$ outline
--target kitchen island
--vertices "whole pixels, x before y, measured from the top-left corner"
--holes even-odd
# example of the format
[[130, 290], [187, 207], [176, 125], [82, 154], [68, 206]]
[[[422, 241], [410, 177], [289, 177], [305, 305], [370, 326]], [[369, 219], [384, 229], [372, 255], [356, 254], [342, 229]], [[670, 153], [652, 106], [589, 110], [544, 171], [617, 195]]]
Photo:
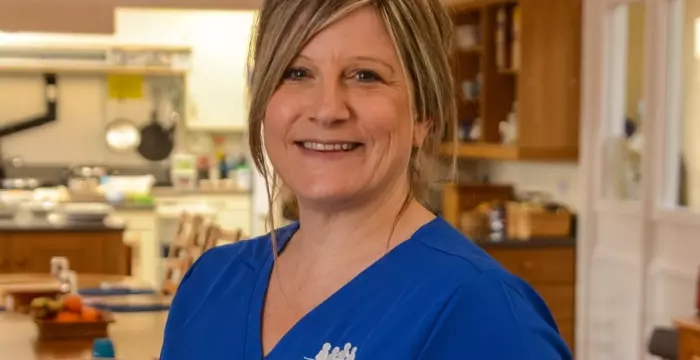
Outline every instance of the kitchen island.
[[63, 256], [69, 260], [71, 269], [79, 272], [120, 275], [128, 275], [129, 271], [128, 250], [123, 241], [124, 225], [119, 223], [70, 223], [56, 219], [41, 219], [32, 218], [19, 220], [0, 220], [0, 273], [50, 273], [50, 258], [57, 256]]

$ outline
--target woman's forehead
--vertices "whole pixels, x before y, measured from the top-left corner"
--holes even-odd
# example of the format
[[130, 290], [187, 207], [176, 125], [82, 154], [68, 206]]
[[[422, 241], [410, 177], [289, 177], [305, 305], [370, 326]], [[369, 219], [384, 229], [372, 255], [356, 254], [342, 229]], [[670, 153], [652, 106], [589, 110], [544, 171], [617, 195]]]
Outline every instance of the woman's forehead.
[[399, 61], [392, 38], [383, 21], [372, 7], [366, 6], [355, 10], [330, 24], [313, 37], [300, 51], [299, 56], [310, 60], [335, 58], [352, 58], [358, 60], [372, 60], [393, 65]]

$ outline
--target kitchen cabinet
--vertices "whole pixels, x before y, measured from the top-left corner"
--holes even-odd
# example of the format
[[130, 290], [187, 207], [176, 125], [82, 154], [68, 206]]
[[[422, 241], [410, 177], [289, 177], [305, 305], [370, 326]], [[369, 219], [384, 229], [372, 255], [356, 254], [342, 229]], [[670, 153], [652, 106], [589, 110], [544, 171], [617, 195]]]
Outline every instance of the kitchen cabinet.
[[[114, 8], [111, 1], [93, 1], [79, 0], [65, 1], [43, 0], [2, 0], [0, 4], [0, 31], [15, 32], [38, 32], [84, 34], [114, 34]], [[91, 14], [86, 16], [83, 14]]]
[[184, 191], [178, 194], [177, 190], [169, 190], [161, 191], [155, 190], [154, 193], [156, 203], [159, 207], [164, 206], [185, 206], [189, 204], [198, 204], [205, 205], [212, 208], [216, 211], [215, 220], [224, 231], [234, 231], [240, 229], [245, 236], [251, 236], [253, 227], [252, 204], [251, 194], [246, 192], [236, 192], [232, 190], [196, 191]]
[[152, 286], [157, 286], [161, 277], [161, 273], [159, 269], [160, 244], [158, 240], [157, 221], [157, 217], [155, 209], [120, 209], [112, 215], [124, 223], [126, 229], [123, 234], [123, 243], [131, 247], [131, 272], [133, 277], [137, 279], [142, 283]]
[[[453, 14], [458, 38], [462, 34], [462, 46], [456, 50], [454, 62], [458, 108], [458, 127], [449, 129], [446, 140], [441, 151], [443, 155], [471, 158], [506, 160], [563, 161], [575, 162], [578, 158], [581, 43], [581, 0], [453, 0], [447, 5]], [[455, 132], [460, 140], [457, 144], [451, 143]]]
[[549, 308], [559, 329], [560, 334], [573, 352], [575, 344], [575, 304], [576, 292], [575, 273], [576, 265], [575, 242], [562, 239], [557, 241], [541, 240], [534, 239], [529, 241], [508, 241], [500, 243], [479, 243], [487, 252], [505, 268], [531, 285], [542, 298]]
[[126, 255], [127, 251], [122, 241], [122, 231], [110, 229], [99, 231], [77, 231], [63, 230], [59, 231], [39, 230], [3, 231], [0, 235], [0, 246], [2, 250], [0, 260], [3, 264], [0, 268], [0, 273], [50, 273], [50, 259], [56, 256], [63, 256], [69, 259], [71, 269], [81, 273], [89, 273], [119, 275], [128, 275]]
[[140, 43], [150, 43], [186, 45], [192, 49], [191, 65], [186, 82], [186, 105], [185, 117], [187, 127], [194, 130], [221, 132], [243, 132], [247, 127], [246, 84], [247, 78], [246, 65], [251, 29], [254, 18], [254, 11], [183, 11], [131, 8], [133, 9], [118, 9], [116, 13], [117, 25], [116, 36], [120, 41]]

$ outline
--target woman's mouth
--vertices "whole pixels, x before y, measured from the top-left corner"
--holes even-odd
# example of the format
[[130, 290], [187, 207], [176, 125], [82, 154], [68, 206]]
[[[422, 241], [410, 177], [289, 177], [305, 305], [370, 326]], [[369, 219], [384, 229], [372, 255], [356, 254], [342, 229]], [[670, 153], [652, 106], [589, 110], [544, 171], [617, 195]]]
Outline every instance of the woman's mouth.
[[299, 141], [294, 144], [307, 150], [311, 150], [321, 152], [347, 152], [352, 151], [362, 146], [362, 143], [356, 142], [325, 142], [303, 141]]

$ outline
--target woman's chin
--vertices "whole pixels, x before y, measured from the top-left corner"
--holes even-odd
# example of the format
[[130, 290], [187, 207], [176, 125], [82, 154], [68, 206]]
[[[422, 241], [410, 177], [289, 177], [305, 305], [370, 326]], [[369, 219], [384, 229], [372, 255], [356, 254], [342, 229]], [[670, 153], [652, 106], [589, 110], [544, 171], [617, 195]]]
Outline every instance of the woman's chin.
[[329, 187], [327, 188], [322, 188], [306, 189], [303, 191], [297, 192], [297, 196], [300, 206], [304, 207], [333, 210], [343, 208], [358, 200], [360, 193], [357, 189], [352, 189], [333, 187]]

